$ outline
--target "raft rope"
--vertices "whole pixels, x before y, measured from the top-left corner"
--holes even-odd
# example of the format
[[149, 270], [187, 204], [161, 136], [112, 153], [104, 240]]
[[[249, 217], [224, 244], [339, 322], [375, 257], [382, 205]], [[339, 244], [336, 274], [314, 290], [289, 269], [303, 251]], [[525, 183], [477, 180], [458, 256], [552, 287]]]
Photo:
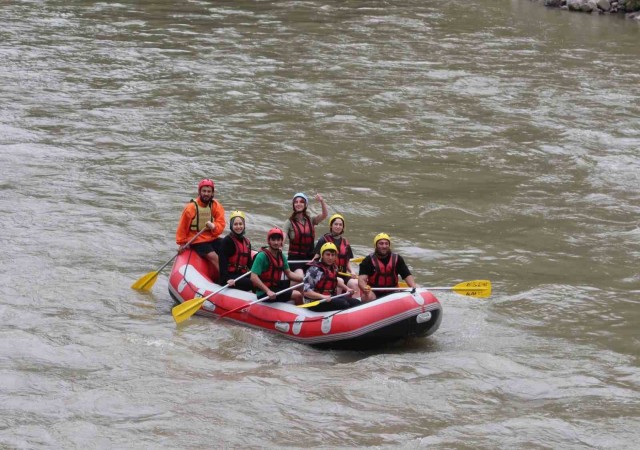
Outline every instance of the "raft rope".
[[191, 287], [193, 291], [199, 294], [198, 290], [199, 290], [196, 285], [188, 280], [187, 281], [187, 276], [186, 271], [187, 273], [189, 266], [190, 268], [190, 260], [195, 250], [191, 250], [191, 251], [186, 262], [187, 269], [186, 269], [184, 274], [183, 276], [183, 280]]
[[270, 323], [286, 323], [290, 324], [299, 323], [307, 323], [311, 322], [320, 321], [330, 318], [339, 313], [346, 310], [339, 310], [330, 315], [318, 317], [306, 318], [302, 320], [270, 320], [264, 319], [250, 313], [250, 309], [247, 314], [252, 317], [263, 322]]

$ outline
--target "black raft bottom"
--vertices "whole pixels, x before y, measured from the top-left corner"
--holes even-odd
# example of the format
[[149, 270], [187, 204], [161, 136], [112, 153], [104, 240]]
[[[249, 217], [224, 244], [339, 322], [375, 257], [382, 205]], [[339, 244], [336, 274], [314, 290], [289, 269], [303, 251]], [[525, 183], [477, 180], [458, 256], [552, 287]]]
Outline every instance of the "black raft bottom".
[[415, 316], [390, 325], [358, 337], [346, 340], [329, 342], [311, 345], [315, 348], [326, 349], [365, 350], [375, 348], [380, 348], [398, 343], [398, 341], [407, 340], [426, 337], [432, 334], [439, 328], [442, 318], [442, 309], [431, 310], [432, 317], [429, 321], [422, 323], [417, 323]]

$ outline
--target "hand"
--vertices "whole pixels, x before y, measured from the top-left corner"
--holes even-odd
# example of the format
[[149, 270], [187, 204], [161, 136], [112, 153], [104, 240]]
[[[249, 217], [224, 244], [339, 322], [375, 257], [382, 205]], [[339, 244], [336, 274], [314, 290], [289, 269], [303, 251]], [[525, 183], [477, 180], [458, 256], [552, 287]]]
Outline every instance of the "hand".
[[216, 227], [215, 223], [208, 221], [206, 224], [207, 228], [208, 228], [212, 231], [214, 231]]
[[371, 287], [368, 285], [366, 285], [363, 290], [365, 292], [369, 292], [371, 291]]
[[353, 271], [350, 275], [352, 279], [355, 279], [359, 276], [355, 273]]
[[230, 286], [230, 287], [235, 285], [235, 279], [230, 279], [227, 281], [227, 285]]
[[266, 293], [270, 300], [274, 300], [276, 297], [276, 293], [269, 289], [267, 289]]
[[324, 200], [321, 194], [317, 193], [316, 192], [315, 199], [321, 203], [325, 201]]
[[183, 253], [188, 247], [188, 245], [182, 245], [180, 246], [179, 247], [177, 253], [178, 251], [178, 255], [179, 254]]

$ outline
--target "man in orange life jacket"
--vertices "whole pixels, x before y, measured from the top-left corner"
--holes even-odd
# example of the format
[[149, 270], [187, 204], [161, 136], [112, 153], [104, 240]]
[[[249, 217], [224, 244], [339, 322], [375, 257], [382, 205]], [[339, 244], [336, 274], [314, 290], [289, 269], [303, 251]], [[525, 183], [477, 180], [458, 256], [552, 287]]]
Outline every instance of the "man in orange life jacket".
[[[291, 280], [298, 283], [303, 280], [303, 276], [290, 270], [287, 258], [282, 251], [284, 234], [282, 230], [278, 228], [273, 228], [267, 232], [267, 238], [268, 246], [263, 247], [261, 251], [257, 253], [251, 268], [251, 279], [258, 299], [265, 297], [269, 298], [268, 302], [285, 302], [292, 300], [298, 305], [303, 303], [303, 297], [301, 292], [297, 290], [290, 290], [276, 296], [276, 291], [281, 291], [291, 286]], [[288, 279], [282, 279], [285, 274]]]
[[389, 235], [385, 233], [380, 233], [374, 237], [374, 245], [375, 251], [366, 257], [360, 265], [358, 281], [360, 289], [362, 301], [371, 301], [379, 297], [390, 294], [395, 291], [377, 291], [377, 295], [369, 288], [374, 287], [378, 288], [385, 287], [397, 287], [398, 283], [398, 276], [402, 277], [410, 288], [417, 288], [414, 278], [403, 259], [400, 255], [391, 252], [391, 240]]
[[304, 277], [304, 289], [305, 303], [317, 300], [323, 300], [323, 302], [309, 309], [317, 311], [325, 311], [346, 309], [359, 304], [360, 300], [346, 296], [337, 298], [330, 298], [344, 292], [349, 295], [353, 294], [353, 290], [348, 288], [343, 279], [338, 276], [338, 267], [336, 263], [337, 257], [337, 247], [333, 242], [328, 242], [323, 245], [319, 251], [321, 258], [319, 262], [312, 262]]
[[176, 243], [180, 246], [177, 252], [182, 252], [187, 248], [185, 244], [202, 229], [207, 228], [189, 247], [196, 251], [202, 257], [207, 259], [214, 267], [216, 272], [220, 271], [218, 254], [220, 241], [219, 237], [225, 228], [224, 207], [214, 198], [214, 182], [209, 179], [202, 179], [198, 185], [198, 198], [191, 200], [184, 208], [176, 232]]
[[245, 235], [245, 215], [242, 211], [236, 210], [231, 213], [229, 221], [230, 232], [222, 239], [220, 247], [220, 284], [226, 283], [230, 286], [245, 291], [251, 291], [253, 287], [249, 277], [245, 277], [236, 281], [237, 278], [250, 270], [252, 262], [252, 252], [251, 243]]

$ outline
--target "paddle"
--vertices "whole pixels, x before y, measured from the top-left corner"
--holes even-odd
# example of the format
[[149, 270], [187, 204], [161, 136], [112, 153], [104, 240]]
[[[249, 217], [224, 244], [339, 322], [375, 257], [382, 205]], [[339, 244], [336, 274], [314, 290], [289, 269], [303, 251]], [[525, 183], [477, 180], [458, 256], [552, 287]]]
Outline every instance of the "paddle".
[[[350, 259], [351, 262], [358, 263], [358, 264], [362, 262], [363, 261], [365, 257], [364, 257], [360, 256], [362, 257], [357, 257]], [[308, 263], [314, 261], [312, 260], [292, 260], [287, 262], [291, 263]]]
[[[249, 303], [233, 309], [228, 311], [225, 313], [220, 315], [217, 319], [218, 320], [230, 314], [239, 310], [247, 308], [254, 304], [270, 299], [266, 296], [256, 300]], [[275, 293], [276, 296], [302, 286], [305, 283], [300, 283]]]
[[301, 305], [297, 305], [297, 307], [305, 308], [309, 308], [328, 301], [331, 300], [348, 295], [349, 293], [350, 292], [347, 292], [333, 296], [328, 299], [323, 299], [307, 303]]
[[[407, 283], [404, 281], [399, 281], [398, 284], [398, 286], [402, 288], [406, 288], [409, 287]], [[352, 275], [350, 273], [342, 272], [338, 272], [339, 275], [351, 278]]]
[[485, 298], [490, 297], [492, 288], [490, 280], [473, 280], [459, 283], [452, 287], [428, 287], [427, 290], [451, 290], [461, 295], [463, 295], [478, 298]]
[[[204, 302], [216, 294], [230, 286], [226, 283], [225, 285], [204, 297], [190, 299], [172, 308], [172, 315], [177, 324], [178, 324], [188, 319], [200, 309]], [[244, 274], [236, 278], [235, 281], [237, 281], [252, 273], [249, 271]]]
[[351, 273], [343, 272], [338, 272], [338, 275], [351, 278], [352, 276], [352, 274]]
[[411, 292], [415, 291], [415, 288], [403, 287], [378, 287], [374, 288], [370, 288], [370, 291], [404, 291]]
[[[146, 274], [141, 277], [135, 282], [130, 287], [134, 289], [149, 291], [155, 283], [160, 272], [180, 254], [178, 251], [170, 260], [165, 263], [157, 270]], [[182, 247], [185, 247], [192, 243], [198, 236], [209, 228], [203, 228], [190, 240]]]
[[[424, 288], [431, 291], [434, 290], [450, 290], [459, 294], [462, 295], [478, 298], [488, 298], [491, 294], [491, 282], [488, 280], [475, 280], [471, 281], [466, 281], [458, 284], [452, 287], [426, 287]], [[408, 289], [399, 287], [397, 288], [371, 288], [372, 291], [408, 291]]]

